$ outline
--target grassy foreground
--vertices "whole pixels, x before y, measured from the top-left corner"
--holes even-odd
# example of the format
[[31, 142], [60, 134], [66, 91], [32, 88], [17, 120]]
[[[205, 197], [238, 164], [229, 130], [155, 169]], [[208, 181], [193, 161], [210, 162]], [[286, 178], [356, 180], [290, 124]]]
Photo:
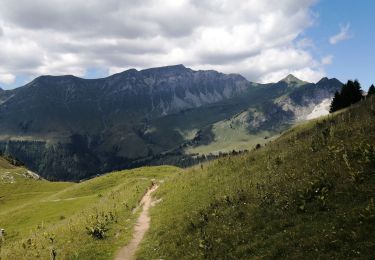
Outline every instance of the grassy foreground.
[[6, 237], [0, 241], [0, 259], [62, 259], [111, 259], [119, 247], [127, 243], [131, 237], [136, 216], [133, 212], [152, 181], [156, 182], [167, 179], [176, 172], [178, 168], [166, 166], [158, 167], [147, 167], [131, 170], [111, 173], [97, 178], [80, 183], [49, 182], [45, 180], [35, 179], [28, 175], [26, 169], [9, 165], [6, 161], [0, 158], [0, 228], [6, 229]]
[[155, 195], [163, 200], [151, 211], [152, 219], [151, 227], [138, 253], [138, 259], [256, 259], [260, 258], [313, 259], [372, 259], [375, 251], [375, 97], [371, 98], [344, 111], [295, 127], [267, 146], [244, 155], [219, 159], [215, 162], [178, 173], [161, 186]]

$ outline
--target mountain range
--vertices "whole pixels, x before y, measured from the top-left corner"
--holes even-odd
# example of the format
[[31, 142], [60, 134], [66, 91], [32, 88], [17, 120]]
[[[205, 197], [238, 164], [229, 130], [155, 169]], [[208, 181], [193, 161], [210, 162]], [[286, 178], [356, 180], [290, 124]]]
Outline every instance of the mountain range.
[[109, 171], [141, 165], [169, 163], [181, 166], [186, 166], [207, 156], [235, 150], [252, 149], [257, 143], [261, 144], [298, 122], [325, 114], [335, 91], [341, 88], [342, 83], [336, 79], [323, 78], [315, 84], [303, 81], [291, 75], [276, 83], [262, 84], [251, 82], [237, 74], [224, 74], [212, 70], [196, 71], [180, 65], [141, 70], [131, 69], [102, 79], [84, 79], [69, 75], [63, 76], [42, 76], [21, 87], [11, 90], [0, 90], [0, 153], [11, 156], [22, 162], [30, 169], [50, 180], [79, 180]]

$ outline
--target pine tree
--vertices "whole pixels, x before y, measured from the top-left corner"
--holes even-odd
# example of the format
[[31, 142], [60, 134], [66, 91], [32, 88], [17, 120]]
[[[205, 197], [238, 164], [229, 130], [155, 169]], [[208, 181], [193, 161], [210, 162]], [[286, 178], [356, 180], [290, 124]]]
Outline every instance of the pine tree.
[[330, 113], [332, 113], [336, 111], [337, 111], [342, 108], [342, 104], [341, 97], [340, 93], [337, 91], [336, 91], [330, 107]]
[[352, 93], [351, 104], [357, 103], [358, 102], [362, 100], [363, 98], [363, 92], [361, 88], [360, 84], [356, 79], [354, 82]]
[[340, 92], [336, 92], [331, 104], [330, 111], [331, 113], [341, 109], [349, 106], [360, 101], [363, 97], [363, 95], [360, 84], [357, 80], [353, 81], [349, 80], [346, 84], [343, 85], [341, 90]]
[[346, 107], [348, 107], [350, 105], [351, 95], [354, 84], [354, 82], [350, 80], [348, 80], [348, 82], [342, 86], [342, 88], [340, 94], [342, 106], [340, 109]]
[[375, 94], [375, 86], [372, 84], [369, 89], [368, 92], [368, 94], [369, 96]]

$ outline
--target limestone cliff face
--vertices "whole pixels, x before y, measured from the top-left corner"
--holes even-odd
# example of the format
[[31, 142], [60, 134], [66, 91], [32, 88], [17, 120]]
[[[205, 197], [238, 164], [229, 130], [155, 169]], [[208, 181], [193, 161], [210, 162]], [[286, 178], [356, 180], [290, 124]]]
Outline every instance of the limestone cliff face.
[[342, 83], [336, 79], [332, 79], [324, 78], [315, 84], [304, 82], [291, 75], [290, 75], [281, 81], [274, 84], [277, 86], [286, 90], [277, 98], [265, 103], [257, 109], [249, 110], [248, 115], [249, 127], [250, 131], [268, 130], [276, 129], [282, 125], [290, 125], [298, 122], [315, 118], [323, 115], [328, 114], [330, 104], [335, 92], [341, 88]]
[[[292, 112], [293, 115], [291, 119], [295, 121], [300, 121], [308, 119], [312, 119], [312, 113], [316, 110], [318, 105], [322, 109], [327, 107], [327, 103], [333, 98], [335, 91], [341, 88], [342, 85], [343, 84], [336, 79], [332, 79], [324, 78], [315, 84], [307, 84], [302, 86], [288, 95], [282, 97], [276, 100], [275, 103], [278, 106], [284, 111]], [[320, 113], [314, 113], [317, 115]]]
[[133, 96], [142, 97], [149, 102], [149, 110], [155, 114], [160, 114], [164, 115], [182, 110], [182, 109], [193, 108], [218, 102], [240, 94], [253, 85], [240, 75], [231, 74], [227, 75], [213, 71], [194, 71], [181, 65], [158, 68], [150, 69], [139, 71], [131, 70], [109, 77], [106, 83], [103, 87], [106, 91], [107, 95], [113, 100], [119, 98], [126, 99], [125, 96]]

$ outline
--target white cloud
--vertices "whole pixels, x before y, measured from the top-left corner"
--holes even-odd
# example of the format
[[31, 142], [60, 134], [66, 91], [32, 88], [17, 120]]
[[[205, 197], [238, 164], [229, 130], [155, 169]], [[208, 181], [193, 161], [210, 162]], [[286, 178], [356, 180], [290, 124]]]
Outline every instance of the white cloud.
[[324, 57], [323, 57], [321, 61], [322, 64], [324, 65], [328, 65], [332, 64], [333, 60], [333, 55], [329, 55]]
[[313, 41], [311, 40], [313, 39], [305, 38], [300, 39], [302, 40], [297, 41], [296, 47], [297, 45], [297, 47], [302, 49], [311, 48], [315, 48], [315, 45]]
[[0, 72], [0, 82], [4, 84], [10, 84], [14, 82], [15, 80], [15, 76], [11, 74], [5, 73], [4, 74]]
[[271, 0], [267, 1], [249, 0], [111, 0], [36, 0], [32, 1], [24, 0], [1, 0], [0, 5], [0, 24], [3, 32], [0, 38], [0, 62], [4, 74], [28, 76], [37, 76], [41, 74], [71, 74], [83, 76], [90, 67], [115, 72], [133, 67], [137, 69], [176, 64], [184, 64], [195, 69], [215, 69], [228, 73], [241, 73], [251, 81], [264, 81], [282, 73], [296, 72], [305, 80], [314, 79], [323, 73], [324, 62], [316, 62], [308, 50], [313, 44], [309, 39], [297, 41], [302, 32], [314, 22], [310, 8], [317, 0]]
[[334, 45], [340, 42], [351, 38], [351, 35], [349, 33], [350, 28], [350, 24], [349, 23], [344, 26], [340, 26], [340, 32], [332, 36], [329, 40], [330, 44]]

